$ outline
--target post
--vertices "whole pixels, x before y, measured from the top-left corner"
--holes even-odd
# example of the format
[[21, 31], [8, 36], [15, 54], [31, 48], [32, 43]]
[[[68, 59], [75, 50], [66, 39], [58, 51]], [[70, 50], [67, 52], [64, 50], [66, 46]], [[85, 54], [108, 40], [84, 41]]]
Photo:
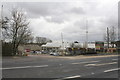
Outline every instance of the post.
[[61, 33], [62, 45], [63, 50], [62, 54], [64, 54], [64, 43], [63, 38], [63, 34]]
[[86, 52], [88, 49], [88, 20], [86, 20], [86, 45], [85, 43], [86, 47]]
[[1, 7], [1, 20], [0, 33], [0, 41], [2, 41], [2, 33], [3, 21], [3, 4]]
[[108, 49], [109, 47], [109, 28], [107, 26], [107, 39]]
[[[3, 4], [1, 7], [1, 17], [0, 30], [0, 62], [2, 61], [2, 32], [3, 20]], [[0, 69], [1, 67], [2, 69], [2, 63], [0, 63]], [[0, 70], [0, 75], [2, 74], [2, 70]], [[2, 76], [0, 76], [0, 78], [1, 80]]]
[[120, 0], [118, 3], [118, 41], [120, 41]]

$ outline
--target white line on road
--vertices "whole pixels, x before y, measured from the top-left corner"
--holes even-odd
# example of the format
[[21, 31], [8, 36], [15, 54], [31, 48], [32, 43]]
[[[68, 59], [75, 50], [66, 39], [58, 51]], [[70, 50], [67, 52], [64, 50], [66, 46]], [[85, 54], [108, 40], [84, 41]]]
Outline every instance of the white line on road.
[[114, 69], [106, 70], [103, 72], [109, 72], [119, 70], [120, 68], [116, 68]]
[[14, 67], [4, 68], [0, 68], [1, 69], [5, 70], [10, 69], [17, 69], [28, 68], [32, 68], [43, 67], [47, 67], [49, 65], [41, 65], [39, 66], [28, 66], [18, 67]]
[[74, 76], [66, 77], [58, 79], [53, 79], [56, 80], [63, 80], [67, 79], [78, 78], [82, 76], [79, 75]]
[[99, 66], [112, 64], [117, 64], [117, 62], [111, 62], [113, 63], [108, 63], [96, 64], [88, 64], [84, 66]]
[[65, 79], [77, 78], [82, 77], [79, 75], [75, 75], [77, 76], [73, 76], [62, 78]]
[[61, 66], [62, 66], [62, 64], [58, 64]]
[[114, 60], [119, 60], [117, 59], [111, 59]]
[[95, 74], [93, 71], [91, 74]]
[[89, 63], [99, 62], [101, 61], [90, 61], [89, 62], [85, 62], [73, 63], [70, 64], [78, 64]]

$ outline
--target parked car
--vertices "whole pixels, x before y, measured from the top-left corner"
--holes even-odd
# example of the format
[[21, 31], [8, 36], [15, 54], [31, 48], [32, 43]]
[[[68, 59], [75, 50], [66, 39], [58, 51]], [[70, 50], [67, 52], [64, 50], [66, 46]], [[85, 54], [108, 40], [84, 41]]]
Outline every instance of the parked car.
[[48, 51], [42, 51], [42, 54], [48, 54], [50, 52]]
[[59, 53], [57, 52], [50, 52], [50, 55], [59, 56]]
[[40, 51], [36, 51], [37, 54], [41, 54], [43, 52]]

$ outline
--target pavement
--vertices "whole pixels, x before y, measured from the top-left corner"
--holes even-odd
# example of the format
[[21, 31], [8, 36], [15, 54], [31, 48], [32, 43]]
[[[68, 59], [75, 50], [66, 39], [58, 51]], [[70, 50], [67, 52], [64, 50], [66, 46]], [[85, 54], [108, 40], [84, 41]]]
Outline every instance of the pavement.
[[120, 69], [118, 64], [119, 60], [118, 55], [100, 55], [102, 56], [94, 55], [90, 55], [84, 56], [86, 55], [76, 56], [59, 56], [41, 55], [28, 55], [30, 56], [22, 57], [3, 57], [2, 62], [2, 77], [5, 78], [55, 78], [55, 80], [73, 79], [80, 78], [117, 78], [119, 77], [118, 73]]

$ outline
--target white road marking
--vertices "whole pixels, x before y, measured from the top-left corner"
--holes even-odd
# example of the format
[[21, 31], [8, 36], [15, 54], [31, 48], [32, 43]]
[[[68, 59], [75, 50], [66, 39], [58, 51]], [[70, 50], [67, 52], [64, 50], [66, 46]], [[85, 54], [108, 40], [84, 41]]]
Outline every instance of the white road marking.
[[72, 76], [63, 78], [61, 79], [66, 79], [77, 78], [82, 76], [79, 75], [75, 75], [77, 76]]
[[117, 64], [117, 62], [111, 62], [113, 63], [108, 63], [96, 64], [88, 64], [84, 66], [99, 66], [112, 64]]
[[114, 60], [119, 60], [117, 59], [111, 59]]
[[61, 66], [62, 66], [62, 64], [58, 64]]
[[106, 70], [103, 72], [109, 72], [119, 70], [120, 68], [116, 68], [114, 69]]
[[80, 75], [76, 75], [76, 76], [64, 77], [66, 78], [54, 79], [55, 80], [63, 80], [68, 79], [77, 78], [82, 77]]
[[28, 66], [18, 67], [14, 67], [4, 68], [0, 68], [1, 69], [5, 70], [10, 69], [17, 69], [28, 68], [32, 68], [43, 67], [47, 67], [49, 65], [41, 65], [39, 66]]
[[84, 65], [87, 66], [95, 66], [97, 64], [86, 64], [88, 65]]
[[91, 74], [96, 74], [92, 72]]
[[99, 62], [101, 61], [90, 61], [89, 62], [85, 62], [73, 63], [70, 64], [79, 64], [90, 63]]

